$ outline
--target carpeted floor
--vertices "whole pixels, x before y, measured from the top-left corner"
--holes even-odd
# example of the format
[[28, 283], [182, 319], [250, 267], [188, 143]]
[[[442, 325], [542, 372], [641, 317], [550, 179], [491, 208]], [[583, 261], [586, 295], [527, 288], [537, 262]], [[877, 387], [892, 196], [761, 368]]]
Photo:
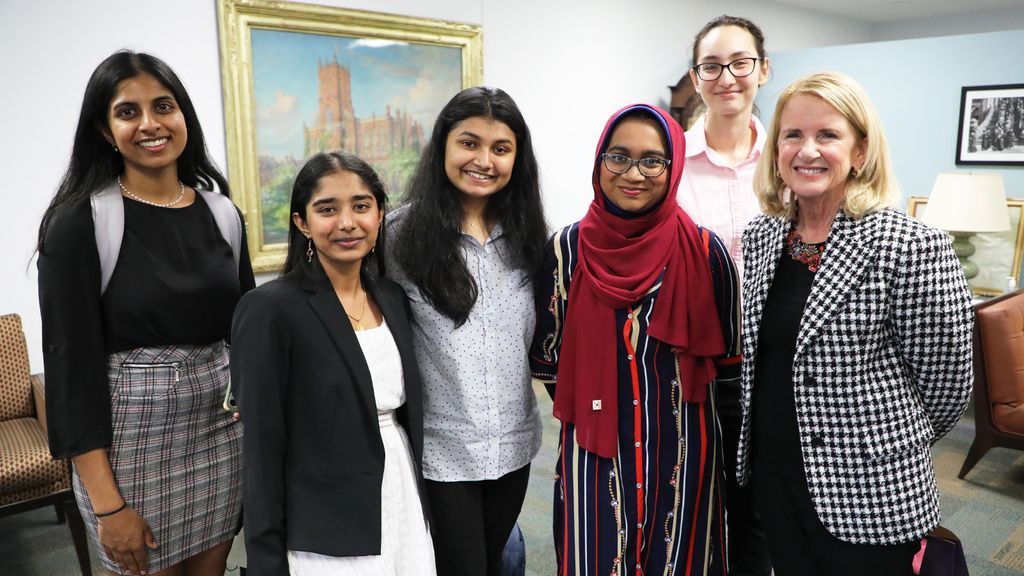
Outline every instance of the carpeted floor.
[[[973, 424], [968, 416], [933, 449], [942, 498], [943, 524], [959, 535], [965, 544], [971, 576], [1007, 576], [1024, 574], [1024, 453], [1005, 449], [993, 449], [963, 481], [955, 478], [973, 437]], [[73, 576], [78, 574], [73, 545], [66, 526], [58, 525], [52, 507], [0, 519], [0, 574], [15, 576]], [[539, 387], [537, 391], [545, 421], [544, 446], [532, 466], [530, 484], [520, 523], [527, 545], [527, 575], [532, 576], [551, 576], [554, 572], [554, 552], [551, 537], [551, 515], [552, 487], [558, 424], [551, 416], [551, 402]], [[237, 569], [226, 573], [237, 575]]]

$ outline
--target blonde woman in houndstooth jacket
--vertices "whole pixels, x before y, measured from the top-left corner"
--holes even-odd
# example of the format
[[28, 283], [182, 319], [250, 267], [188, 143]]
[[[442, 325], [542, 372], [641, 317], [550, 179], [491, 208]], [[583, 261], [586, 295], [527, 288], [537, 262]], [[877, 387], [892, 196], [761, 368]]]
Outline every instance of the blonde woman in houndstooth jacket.
[[741, 483], [751, 482], [768, 533], [775, 574], [908, 574], [919, 539], [939, 522], [939, 503], [929, 446], [953, 427], [967, 405], [972, 385], [971, 354], [972, 313], [969, 290], [947, 236], [889, 207], [899, 197], [878, 115], [861, 87], [851, 78], [832, 72], [802, 77], [781, 93], [754, 181], [765, 215], [756, 218], [744, 233], [743, 416], [736, 473]]

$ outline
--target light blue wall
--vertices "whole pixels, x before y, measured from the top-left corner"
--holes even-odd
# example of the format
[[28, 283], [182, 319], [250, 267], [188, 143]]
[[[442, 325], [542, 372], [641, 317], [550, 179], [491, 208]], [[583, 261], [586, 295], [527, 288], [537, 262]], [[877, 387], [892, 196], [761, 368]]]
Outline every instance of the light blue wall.
[[908, 196], [928, 196], [938, 172], [998, 172], [1003, 174], [1007, 197], [1024, 198], [1024, 167], [956, 166], [955, 160], [961, 87], [966, 86], [1024, 83], [1024, 30], [815, 48], [769, 54], [773, 65], [773, 77], [758, 95], [757, 103], [766, 126], [770, 120], [778, 95], [790, 82], [807, 73], [830, 70], [846, 73], [862, 84], [872, 99], [883, 121], [896, 173], [903, 190], [904, 202]]

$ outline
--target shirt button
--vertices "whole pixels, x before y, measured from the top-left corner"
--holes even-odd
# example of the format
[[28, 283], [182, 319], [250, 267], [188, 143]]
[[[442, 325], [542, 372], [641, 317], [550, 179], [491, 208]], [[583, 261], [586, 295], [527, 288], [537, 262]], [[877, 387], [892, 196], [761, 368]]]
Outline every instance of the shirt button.
[[677, 384], [677, 380], [676, 379], [672, 379], [670, 382], [670, 385], [675, 386]]
[[[643, 526], [641, 522], [638, 522], [637, 524], [637, 528], [640, 529], [642, 529]], [[638, 564], [637, 566], [638, 570], [640, 567]]]
[[632, 319], [633, 315], [632, 313], [628, 313], [627, 316], [627, 318]]
[[633, 360], [633, 356], [634, 355], [631, 354], [627, 355], [627, 360]]
[[[642, 484], [638, 482], [637, 484], [636, 482], [636, 488], [638, 489], [642, 488]], [[638, 523], [638, 528], [642, 526], [640, 525], [642, 524]]]
[[638, 400], [633, 400], [632, 402], [634, 406], [637, 406], [638, 404]]
[[635, 447], [639, 448], [641, 444], [640, 442], [635, 442]]

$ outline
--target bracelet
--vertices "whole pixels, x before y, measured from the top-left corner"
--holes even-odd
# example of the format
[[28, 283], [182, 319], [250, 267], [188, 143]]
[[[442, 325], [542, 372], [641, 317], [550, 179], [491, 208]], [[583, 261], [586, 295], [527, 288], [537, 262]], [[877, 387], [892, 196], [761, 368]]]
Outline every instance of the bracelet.
[[120, 512], [127, 507], [127, 503], [123, 500], [122, 505], [116, 509], [112, 511], [103, 513], [94, 513], [96, 518], [102, 518], [111, 516]]

